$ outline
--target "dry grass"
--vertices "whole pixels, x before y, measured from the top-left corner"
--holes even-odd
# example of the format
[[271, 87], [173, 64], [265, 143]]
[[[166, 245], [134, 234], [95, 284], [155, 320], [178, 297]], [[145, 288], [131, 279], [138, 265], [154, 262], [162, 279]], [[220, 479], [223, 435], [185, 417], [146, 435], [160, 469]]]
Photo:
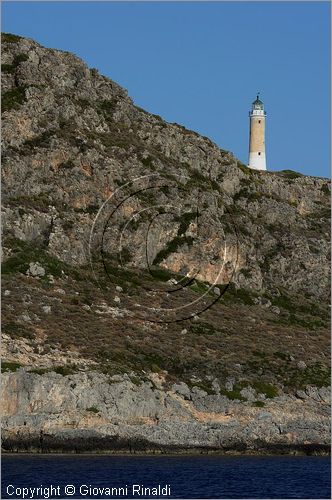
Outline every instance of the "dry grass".
[[[167, 370], [169, 382], [176, 379], [189, 380], [193, 375], [206, 381], [217, 376], [222, 383], [227, 376], [234, 375], [252, 384], [262, 381], [292, 390], [306, 383], [323, 384], [328, 379], [329, 333], [322, 320], [324, 306], [320, 305], [317, 311], [319, 318], [304, 313], [304, 304], [293, 301], [293, 312], [283, 308], [279, 316], [262, 307], [253, 305], [248, 292], [229, 290], [220, 301], [200, 316], [198, 321], [188, 320], [166, 324], [151, 323], [131, 316], [131, 312], [140, 312], [135, 303], [159, 307], [180, 305], [196, 298], [205, 287], [199, 284], [182, 294], [170, 294], [161, 300], [160, 295], [144, 290], [149, 287], [164, 288], [169, 286], [164, 283], [153, 280], [148, 275], [130, 270], [120, 271], [116, 268], [110, 268], [112, 283], [102, 276], [98, 287], [87, 270], [77, 270], [66, 279], [60, 277], [52, 284], [15, 272], [3, 278], [3, 287], [11, 292], [9, 296], [3, 296], [3, 330], [14, 338], [26, 337], [36, 346], [41, 343], [48, 346], [79, 350], [83, 356], [98, 361], [101, 370], [108, 373], [131, 371], [137, 372]], [[299, 360], [305, 361], [309, 368], [303, 372], [296, 367]], [[126, 291], [121, 293], [115, 291], [115, 284], [121, 285]], [[41, 308], [46, 305], [51, 306], [51, 313], [45, 313]], [[38, 333], [41, 329], [47, 333], [43, 339]], [[118, 295], [122, 301], [118, 304], [113, 300]], [[239, 375], [237, 364], [241, 364], [242, 368]], [[59, 287], [66, 293], [59, 293]], [[302, 325], [296, 320], [302, 318]]]

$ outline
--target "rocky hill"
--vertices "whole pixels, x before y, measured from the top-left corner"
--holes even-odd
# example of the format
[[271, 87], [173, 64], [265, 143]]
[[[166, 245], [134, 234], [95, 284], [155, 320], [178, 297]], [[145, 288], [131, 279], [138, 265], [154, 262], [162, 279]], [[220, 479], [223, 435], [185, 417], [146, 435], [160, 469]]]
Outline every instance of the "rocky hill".
[[2, 356], [4, 412], [3, 449], [82, 450], [167, 450], [200, 448], [218, 450], [320, 449], [329, 442], [329, 307], [329, 217], [330, 185], [327, 179], [304, 176], [293, 171], [255, 172], [205, 137], [135, 106], [126, 91], [72, 54], [42, 47], [31, 39], [2, 34], [2, 99], [3, 319]]

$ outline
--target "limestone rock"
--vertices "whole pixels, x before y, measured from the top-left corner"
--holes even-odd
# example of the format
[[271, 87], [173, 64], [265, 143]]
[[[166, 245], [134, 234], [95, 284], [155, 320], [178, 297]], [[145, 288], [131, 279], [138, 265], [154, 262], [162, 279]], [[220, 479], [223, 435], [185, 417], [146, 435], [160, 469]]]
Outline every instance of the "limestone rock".
[[[230, 401], [223, 397], [203, 394], [205, 391], [197, 391], [193, 402], [188, 399], [189, 388], [184, 384], [176, 388], [176, 395], [152, 388], [151, 383], [144, 382], [137, 386], [130, 379], [129, 375], [113, 376], [111, 381], [105, 375], [92, 371], [65, 376], [52, 372], [39, 375], [21, 369], [14, 373], [4, 373], [2, 377], [2, 426], [3, 448], [8, 451], [25, 450], [33, 451], [90, 450], [113, 450], [112, 438], [116, 437], [121, 450], [129, 450], [138, 440], [141, 444], [139, 450], [192, 448], [219, 449], [236, 448], [239, 444], [246, 449], [253, 451], [269, 450], [272, 444], [278, 451], [278, 446], [292, 450], [300, 449], [304, 442], [311, 446], [319, 444], [327, 450], [329, 445], [329, 406], [321, 402], [318, 406], [310, 398], [300, 406], [289, 397], [285, 397], [282, 407], [277, 403], [267, 402], [264, 410]], [[44, 441], [40, 441], [40, 431], [47, 428], [47, 433]], [[14, 401], [12, 395], [14, 386], [16, 397]], [[93, 407], [97, 412], [87, 411]], [[67, 448], [62, 447], [67, 442]], [[179, 391], [187, 395], [182, 396]]]
[[29, 270], [28, 268], [27, 274], [28, 274], [34, 277], [39, 278], [45, 276], [45, 269], [37, 262], [33, 263], [32, 261], [29, 265]]
[[300, 360], [297, 364], [297, 367], [301, 370], [305, 370], [307, 367], [306, 363], [304, 361]]
[[189, 388], [186, 383], [183, 383], [179, 384], [175, 384], [172, 386], [172, 390], [173, 390], [184, 397], [186, 399], [190, 400], [191, 398], [191, 392]]
[[256, 400], [257, 399], [257, 395], [256, 390], [249, 386], [244, 388], [240, 391], [241, 396], [245, 398], [246, 400], [251, 401], [251, 402]]

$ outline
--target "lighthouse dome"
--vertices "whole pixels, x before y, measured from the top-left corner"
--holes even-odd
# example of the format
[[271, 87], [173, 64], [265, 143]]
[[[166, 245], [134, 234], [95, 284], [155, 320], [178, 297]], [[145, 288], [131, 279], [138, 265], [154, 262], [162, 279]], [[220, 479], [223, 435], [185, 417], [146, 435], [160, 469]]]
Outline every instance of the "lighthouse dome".
[[252, 104], [252, 109], [255, 110], [263, 110], [264, 108], [264, 106], [263, 102], [259, 99], [259, 95], [257, 95], [256, 99]]

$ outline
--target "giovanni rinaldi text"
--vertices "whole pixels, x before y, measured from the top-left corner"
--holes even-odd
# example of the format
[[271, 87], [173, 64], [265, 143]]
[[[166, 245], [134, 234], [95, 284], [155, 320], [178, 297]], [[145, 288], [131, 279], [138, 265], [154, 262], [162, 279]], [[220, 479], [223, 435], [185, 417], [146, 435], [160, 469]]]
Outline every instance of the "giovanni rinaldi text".
[[17, 486], [9, 484], [6, 489], [8, 497], [27, 499], [42, 498], [47, 499], [57, 497], [62, 498], [70, 497], [74, 495], [88, 498], [95, 497], [107, 497], [111, 498], [120, 497], [128, 497], [128, 498], [144, 496], [161, 497], [167, 497], [171, 495], [171, 489], [170, 485], [162, 485], [148, 486], [137, 484], [127, 485], [120, 487], [105, 486], [105, 487], [82, 484], [83, 485], [75, 485], [69, 484], [65, 486], [58, 486], [52, 485], [48, 486], [30, 487]]

